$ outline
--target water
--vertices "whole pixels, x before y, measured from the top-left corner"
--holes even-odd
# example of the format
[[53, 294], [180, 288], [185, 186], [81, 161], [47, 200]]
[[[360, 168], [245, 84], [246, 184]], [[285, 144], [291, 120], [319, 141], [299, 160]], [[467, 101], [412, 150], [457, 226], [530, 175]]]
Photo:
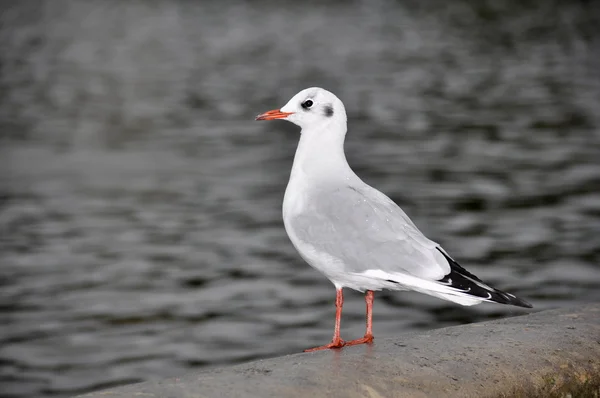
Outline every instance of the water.
[[[469, 270], [498, 287], [528, 299], [539, 310], [600, 300], [600, 62], [597, 5], [586, 2], [425, 2], [357, 1], [352, 4], [256, 2], [109, 2], [85, 1], [4, 1], [0, 17], [0, 380], [3, 397], [62, 397], [108, 386], [180, 374], [189, 370], [290, 353], [328, 341], [333, 328], [334, 288], [300, 259], [286, 237], [281, 220], [281, 204], [298, 136], [297, 127], [281, 122], [253, 122], [253, 115], [282, 105], [300, 89], [318, 84], [334, 91], [345, 103], [351, 120], [346, 147], [350, 163], [364, 180], [392, 196], [431, 238], [438, 241]], [[488, 304], [467, 308], [415, 293], [377, 293], [375, 305], [375, 334], [379, 337], [527, 313], [519, 308]], [[364, 303], [360, 294], [347, 292], [342, 336], [353, 339], [363, 334]]]

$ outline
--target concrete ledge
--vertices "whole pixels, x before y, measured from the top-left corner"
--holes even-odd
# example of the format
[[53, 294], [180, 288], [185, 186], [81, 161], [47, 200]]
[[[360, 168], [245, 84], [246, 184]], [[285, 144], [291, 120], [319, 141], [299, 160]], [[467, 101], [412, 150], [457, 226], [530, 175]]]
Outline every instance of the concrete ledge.
[[392, 339], [379, 339], [371, 346], [356, 346], [338, 350], [285, 356], [219, 369], [198, 372], [177, 378], [129, 385], [83, 395], [88, 398], [113, 397], [167, 397], [172, 398], [205, 397], [308, 397], [312, 398], [323, 397], [529, 397], [600, 397], [600, 304], [589, 304], [579, 308], [554, 310], [500, 320], [434, 330], [426, 333], [401, 335]]

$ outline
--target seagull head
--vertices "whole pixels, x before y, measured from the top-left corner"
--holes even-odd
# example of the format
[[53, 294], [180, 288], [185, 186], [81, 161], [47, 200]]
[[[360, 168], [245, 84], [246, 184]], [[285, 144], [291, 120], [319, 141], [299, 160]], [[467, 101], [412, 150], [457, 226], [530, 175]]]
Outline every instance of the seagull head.
[[304, 130], [311, 130], [331, 124], [343, 125], [343, 129], [345, 134], [346, 114], [344, 106], [340, 99], [330, 92], [324, 89], [317, 87], [313, 87], [302, 90], [289, 100], [282, 108], [269, 111], [256, 116], [256, 120], [268, 120], [281, 119], [289, 121], [299, 126]]

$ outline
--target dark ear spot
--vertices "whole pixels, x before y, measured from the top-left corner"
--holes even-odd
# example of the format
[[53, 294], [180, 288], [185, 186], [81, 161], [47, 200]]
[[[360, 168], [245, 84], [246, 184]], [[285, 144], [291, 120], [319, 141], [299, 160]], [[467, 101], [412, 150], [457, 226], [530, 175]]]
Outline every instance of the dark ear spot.
[[333, 116], [334, 112], [332, 105], [328, 104], [324, 106], [324, 115], [328, 117], [329, 117]]

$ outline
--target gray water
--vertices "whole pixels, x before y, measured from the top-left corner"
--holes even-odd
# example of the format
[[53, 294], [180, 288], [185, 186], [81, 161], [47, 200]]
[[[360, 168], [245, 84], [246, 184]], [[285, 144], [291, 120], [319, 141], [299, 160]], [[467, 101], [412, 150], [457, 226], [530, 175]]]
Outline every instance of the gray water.
[[[299, 130], [286, 122], [253, 122], [255, 114], [282, 106], [297, 91], [313, 85], [329, 88], [345, 102], [349, 115], [346, 155], [359, 176], [395, 199], [429, 237], [441, 243], [461, 264], [484, 280], [533, 302], [536, 311], [600, 300], [600, 40], [597, 2], [445, 1], [395, 1], [317, 2], [55, 1], [2, 1], [0, 19], [0, 386], [3, 397], [61, 397], [113, 385], [170, 376], [196, 369], [297, 352], [330, 339], [334, 312], [334, 286], [300, 259], [288, 240], [281, 221], [281, 205]], [[416, 293], [376, 293], [374, 331], [380, 337], [528, 313], [520, 308], [489, 304], [467, 308]], [[361, 294], [348, 292], [342, 326], [345, 339], [363, 336], [364, 305]]]

